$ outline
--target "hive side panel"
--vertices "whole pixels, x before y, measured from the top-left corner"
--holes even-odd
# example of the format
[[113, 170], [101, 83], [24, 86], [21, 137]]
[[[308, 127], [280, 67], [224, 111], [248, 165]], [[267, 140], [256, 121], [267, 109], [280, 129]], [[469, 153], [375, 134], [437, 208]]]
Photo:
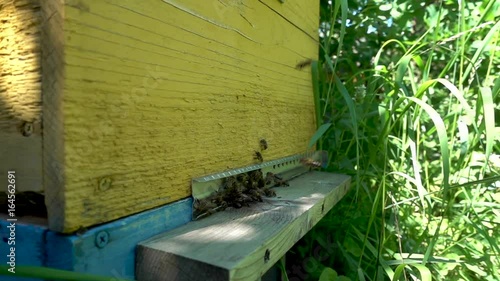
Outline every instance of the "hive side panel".
[[[39, 0], [27, 0], [23, 1], [7, 0], [0, 0], [0, 173], [2, 177], [9, 171], [16, 171], [16, 192], [32, 191], [39, 192], [43, 191], [42, 180], [41, 99], [40, 46], [40, 26], [41, 20]], [[7, 192], [7, 185], [0, 185], [0, 192]]]
[[291, 17], [317, 17], [319, 4], [303, 5], [302, 14], [289, 13], [291, 19], [286, 19], [286, 4], [272, 8], [260, 1], [141, 1], [75, 1], [66, 1], [64, 22], [65, 46], [65, 79], [63, 104], [64, 122], [65, 201], [70, 208], [65, 209], [64, 232], [70, 232], [79, 228], [112, 220], [190, 196], [190, 178], [254, 163], [253, 154], [260, 138], [266, 138], [270, 148], [263, 153], [266, 161], [303, 151], [315, 128], [310, 69], [296, 70], [297, 61], [318, 56], [317, 31], [299, 25], [308, 23]]
[[42, 45], [42, 72], [43, 123], [44, 130], [43, 147], [43, 166], [45, 194], [45, 201], [47, 208], [50, 228], [54, 230], [59, 231], [63, 229], [65, 222], [65, 214], [67, 206], [65, 196], [64, 140], [63, 131], [63, 116], [62, 109], [64, 74], [64, 35], [63, 31], [64, 19], [64, 0], [45, 0], [41, 1], [42, 23]]

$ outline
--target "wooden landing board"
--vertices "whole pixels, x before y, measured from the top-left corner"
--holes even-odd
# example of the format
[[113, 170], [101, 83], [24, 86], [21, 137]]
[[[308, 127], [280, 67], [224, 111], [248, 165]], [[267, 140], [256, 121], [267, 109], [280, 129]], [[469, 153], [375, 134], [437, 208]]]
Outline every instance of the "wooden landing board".
[[[174, 203], [92, 228], [82, 233], [71, 235], [65, 235], [51, 231], [46, 226], [42, 226], [24, 218], [19, 218], [16, 230], [16, 265], [24, 265], [43, 266], [53, 268], [100, 275], [118, 279], [135, 279], [136, 244], [146, 239], [188, 223], [191, 219], [192, 199], [184, 199]], [[0, 264], [6, 264], [9, 245], [5, 242], [9, 234], [6, 227], [9, 223], [0, 216]], [[95, 242], [101, 235], [109, 237], [103, 242]], [[3, 279], [0, 280], [11, 281], [20, 281], [26, 279], [16, 278]]]
[[291, 181], [289, 187], [276, 188], [277, 197], [256, 204], [250, 207], [228, 210], [191, 223], [143, 242], [138, 246], [137, 271], [137, 278], [142, 281], [157, 280], [221, 281], [225, 280], [256, 281], [324, 216], [346, 193], [350, 185], [350, 177], [322, 172], [309, 172]]
[[50, 230], [70, 233], [82, 227], [100, 224], [172, 202], [190, 196], [190, 182], [193, 178], [255, 163], [253, 153], [262, 137], [270, 144], [263, 157], [270, 160], [302, 152], [316, 129], [310, 69], [295, 69], [297, 63], [308, 58], [316, 58], [318, 52], [317, 25], [319, 1], [292, 1], [218, 0], [203, 1], [195, 0], [45, 0], [42, 8], [49, 17], [44, 29], [46, 41], [43, 47], [50, 50], [44, 60], [48, 83], [44, 89], [44, 174]]

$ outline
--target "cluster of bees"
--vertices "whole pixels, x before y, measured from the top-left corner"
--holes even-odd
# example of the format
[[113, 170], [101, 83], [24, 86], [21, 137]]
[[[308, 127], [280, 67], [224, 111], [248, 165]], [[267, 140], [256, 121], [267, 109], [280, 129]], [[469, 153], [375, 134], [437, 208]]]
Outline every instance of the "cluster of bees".
[[[218, 191], [206, 198], [200, 199], [195, 199], [193, 206], [194, 208], [193, 216], [195, 220], [208, 216], [216, 212], [222, 211], [229, 207], [240, 208], [244, 206], [250, 206], [251, 203], [263, 201], [263, 197], [274, 197], [276, 194], [272, 187], [281, 186], [289, 186], [288, 181], [278, 175], [268, 172], [264, 177], [262, 169], [252, 171], [225, 178], [223, 181], [222, 188]], [[255, 151], [254, 155], [254, 159], [262, 163], [264, 160], [260, 151]], [[267, 141], [263, 139], [260, 142], [261, 151], [266, 150], [268, 148]]]

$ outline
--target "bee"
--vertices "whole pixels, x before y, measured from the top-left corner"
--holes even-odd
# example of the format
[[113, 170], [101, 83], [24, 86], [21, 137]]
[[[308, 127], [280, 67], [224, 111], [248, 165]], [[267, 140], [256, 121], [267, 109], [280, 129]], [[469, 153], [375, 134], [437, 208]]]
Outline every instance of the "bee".
[[223, 192], [216, 192], [211, 198], [211, 202], [222, 208], [222, 210], [226, 208], [227, 206], [227, 202], [225, 201]]
[[260, 188], [259, 187], [258, 181], [252, 181], [254, 180], [250, 181], [250, 185], [248, 187], [249, 190], [256, 189]]
[[240, 198], [241, 199], [241, 203], [248, 207], [250, 203], [254, 201], [251, 197], [252, 196], [250, 196], [246, 194], [242, 194]]
[[263, 178], [263, 175], [261, 170], [259, 169], [257, 170], [256, 170], [249, 172], [249, 176], [252, 181], [258, 181]]
[[258, 181], [257, 185], [260, 189], [261, 188], [265, 187], [266, 183], [265, 184], [265, 180], [262, 176]]
[[301, 70], [306, 67], [312, 64], [313, 60], [311, 59], [308, 59], [304, 60], [300, 62], [296, 65], [296, 69]]
[[266, 140], [265, 139], [261, 139], [259, 143], [260, 145], [261, 150], [266, 150], [268, 148], [268, 144]]
[[238, 185], [238, 181], [236, 177], [232, 176], [224, 179], [224, 181], [223, 185], [226, 190], [232, 189], [236, 187]]
[[88, 230], [88, 228], [81, 226], [80, 226], [75, 233], [76, 235], [81, 236], [85, 234]]
[[254, 155], [254, 159], [259, 160], [257, 161], [262, 162], [264, 161], [263, 157], [261, 153], [257, 151], [255, 151]]
[[272, 172], [268, 172], [266, 175], [265, 181], [265, 185], [269, 185], [273, 183], [274, 179], [274, 174]]
[[217, 205], [212, 202], [208, 200], [202, 199], [195, 199], [193, 203], [193, 217], [195, 217], [195, 220], [212, 214], [216, 212], [217, 206]]
[[271, 172], [268, 172], [266, 175], [265, 184], [268, 185], [269, 185], [274, 183], [274, 186], [289, 186], [288, 181], [284, 179], [280, 176]]
[[252, 198], [249, 195], [241, 193], [237, 197], [233, 198], [231, 202], [231, 206], [235, 208], [241, 208], [242, 206], [246, 206], [248, 207], [250, 202], [253, 202]]
[[262, 192], [258, 189], [251, 189], [253, 190], [249, 190], [248, 194], [253, 200], [254, 201], [263, 202], [262, 197]]
[[273, 189], [269, 188], [264, 188], [263, 191], [265, 195], [265, 196], [270, 197], [275, 197], [276, 195], [275, 191]]
[[301, 164], [302, 164], [308, 167], [313, 168], [317, 168], [322, 167], [322, 165], [321, 161], [317, 161], [313, 159], [309, 158], [303, 158], [300, 160]]
[[275, 185], [273, 185], [278, 187], [282, 186], [289, 186], [289, 184], [287, 180], [283, 179], [276, 179], [276, 177], [274, 181]]
[[243, 174], [239, 174], [236, 176], [236, 180], [246, 186], [248, 183], [249, 179], [249, 175], [246, 173], [241, 173]]

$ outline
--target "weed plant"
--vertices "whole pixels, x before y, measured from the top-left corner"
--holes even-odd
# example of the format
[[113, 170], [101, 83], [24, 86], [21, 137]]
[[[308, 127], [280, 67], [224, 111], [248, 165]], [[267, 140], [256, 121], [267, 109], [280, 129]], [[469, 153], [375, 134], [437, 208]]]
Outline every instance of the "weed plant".
[[[327, 170], [352, 175], [352, 191], [293, 249], [287, 269], [289, 280], [492, 280], [500, 280], [500, 128], [499, 124], [500, 94], [499, 64], [500, 4], [493, 1], [458, 2], [452, 1], [398, 1], [396, 5], [385, 1], [349, 1], [349, 9], [346, 0], [337, 0], [332, 3], [322, 2], [322, 35], [321, 58], [312, 68], [318, 126], [332, 124], [316, 145], [328, 151], [330, 160]], [[301, 262], [293, 264], [297, 257]]]

